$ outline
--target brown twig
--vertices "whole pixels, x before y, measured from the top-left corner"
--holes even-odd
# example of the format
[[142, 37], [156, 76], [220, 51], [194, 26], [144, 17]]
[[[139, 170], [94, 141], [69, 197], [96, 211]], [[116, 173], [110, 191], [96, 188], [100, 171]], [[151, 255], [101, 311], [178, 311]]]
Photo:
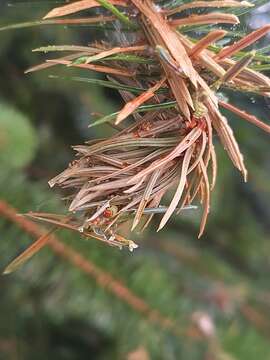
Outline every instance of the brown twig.
[[[48, 242], [48, 245], [54, 253], [66, 260], [86, 274], [90, 277], [93, 278], [100, 287], [104, 288], [138, 312], [146, 316], [146, 317], [150, 322], [158, 325], [162, 328], [168, 330], [177, 336], [189, 335], [190, 334], [179, 328], [175, 322], [169, 318], [163, 315], [157, 310], [152, 309], [145, 301], [135, 294], [119, 281], [110, 274], [97, 266], [92, 262], [84, 257], [78, 252], [71, 247], [63, 243], [54, 235], [50, 235]], [[41, 237], [46, 231], [41, 226], [22, 216], [18, 216], [17, 210], [3, 200], [0, 200], [0, 215], [17, 225], [27, 233], [34, 237]]]

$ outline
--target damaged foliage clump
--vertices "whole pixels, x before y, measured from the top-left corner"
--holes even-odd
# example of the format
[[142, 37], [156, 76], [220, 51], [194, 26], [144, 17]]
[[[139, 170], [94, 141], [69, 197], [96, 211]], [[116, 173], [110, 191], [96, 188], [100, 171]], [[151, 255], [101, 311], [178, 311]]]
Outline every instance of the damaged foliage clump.
[[[32, 217], [80, 232], [119, 247], [127, 245], [131, 250], [137, 245], [121, 237], [119, 225], [131, 220], [132, 230], [139, 226], [143, 229], [148, 225], [155, 213], [162, 213], [158, 231], [166, 225], [173, 214], [200, 203], [203, 208], [199, 236], [203, 233], [210, 207], [210, 194], [214, 187], [217, 173], [217, 163], [212, 134], [216, 133], [233, 164], [247, 181], [247, 172], [239, 147], [229, 123], [222, 113], [222, 108], [270, 133], [270, 126], [219, 97], [217, 92], [236, 91], [266, 96], [270, 96], [270, 81], [259, 69], [270, 63], [270, 58], [263, 52], [247, 51], [251, 45], [269, 32], [270, 24], [241, 37], [234, 39], [228, 25], [239, 24], [239, 18], [234, 14], [242, 14], [254, 5], [245, 1], [226, 0], [182, 2], [178, 1], [128, 0], [99, 0], [94, 1], [77, 1], [53, 9], [44, 18], [43, 22], [70, 24], [78, 23], [95, 24], [107, 29], [108, 37], [119, 42], [112, 44], [109, 40], [84, 46], [69, 45], [44, 47], [36, 50], [46, 52], [69, 52], [66, 56], [56, 57], [28, 70], [30, 72], [58, 65], [73, 67], [104, 73], [108, 79], [103, 81], [92, 78], [71, 78], [75, 80], [84, 81], [118, 90], [126, 104], [119, 112], [96, 120], [91, 126], [110, 122], [118, 132], [108, 139], [98, 139], [74, 147], [78, 157], [64, 171], [49, 182], [51, 187], [57, 185], [68, 190], [68, 196], [70, 216], [30, 213]], [[164, 198], [170, 189], [175, 192], [167, 205]], [[93, 17], [77, 17], [89, 9]], [[223, 48], [220, 43], [227, 43]]]

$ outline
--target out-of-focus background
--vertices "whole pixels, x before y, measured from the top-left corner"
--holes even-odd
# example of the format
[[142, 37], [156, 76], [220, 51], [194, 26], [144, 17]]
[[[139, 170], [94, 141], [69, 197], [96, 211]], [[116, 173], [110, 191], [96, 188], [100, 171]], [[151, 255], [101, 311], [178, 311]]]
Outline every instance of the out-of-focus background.
[[[198, 211], [189, 212], [179, 217], [175, 216], [166, 230], [156, 233], [154, 225], [144, 233], [132, 236], [140, 246], [134, 253], [105, 246], [92, 239], [86, 240], [73, 233], [62, 231], [57, 233], [58, 241], [80, 253], [84, 259], [74, 257], [74, 253], [67, 255], [67, 248], [46, 247], [15, 274], [0, 277], [0, 359], [7, 360], [57, 360], [114, 359], [145, 360], [150, 359], [220, 360], [241, 359], [250, 360], [270, 359], [270, 182], [269, 137], [260, 130], [234, 117], [230, 117], [229, 121], [241, 146], [249, 173], [249, 182], [245, 184], [228, 159], [221, 146], [217, 144], [219, 165], [217, 186], [212, 201], [212, 208], [205, 234], [201, 239], [197, 239], [199, 218]], [[83, 74], [82, 70], [73, 70], [59, 67], [28, 75], [23, 74], [26, 69], [42, 61], [44, 57], [31, 49], [52, 44], [88, 44], [98, 39], [103, 39], [109, 35], [89, 27], [46, 25], [0, 32], [0, 271], [35, 239], [11, 219], [11, 206], [23, 213], [28, 211], [61, 212], [65, 211], [60, 192], [48, 188], [47, 181], [66, 167], [73, 156], [71, 145], [80, 144], [91, 138], [110, 135], [113, 130], [105, 126], [87, 129], [94, 113], [107, 114], [121, 107], [121, 98], [114, 92], [87, 84], [49, 78], [49, 75]], [[51, 8], [58, 5], [58, 1], [22, 1], [0, 0], [0, 26], [39, 19]], [[269, 122], [270, 106], [264, 98], [232, 95], [231, 101]], [[244, 28], [250, 31], [270, 21], [269, 7], [265, 6], [244, 18]]]

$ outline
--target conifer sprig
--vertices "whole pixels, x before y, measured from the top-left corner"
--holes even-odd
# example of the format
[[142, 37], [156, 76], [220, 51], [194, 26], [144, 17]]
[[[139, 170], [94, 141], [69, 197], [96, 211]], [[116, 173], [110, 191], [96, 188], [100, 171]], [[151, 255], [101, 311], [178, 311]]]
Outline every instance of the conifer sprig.
[[[41, 51], [70, 52], [67, 56], [48, 60], [28, 71], [35, 71], [58, 65], [79, 68], [104, 73], [107, 77], [106, 82], [87, 78], [72, 78], [78, 81], [85, 81], [117, 89], [126, 104], [119, 112], [97, 119], [91, 126], [108, 122], [121, 123], [122, 127], [116, 135], [74, 147], [77, 157], [66, 170], [49, 182], [51, 187], [56, 185], [69, 190], [69, 210], [72, 214], [69, 219], [37, 214], [31, 216], [62, 226], [68, 226], [87, 235], [92, 233], [113, 245], [128, 245], [131, 250], [135, 247], [119, 235], [120, 225], [130, 220], [134, 214], [131, 229], [147, 227], [155, 212], [159, 213], [160, 206], [169, 190], [174, 189], [175, 193], [164, 211], [158, 230], [164, 227], [174, 213], [179, 213], [195, 201], [201, 203], [203, 208], [199, 236], [203, 234], [210, 209], [210, 199], [217, 175], [217, 162], [212, 133], [217, 134], [234, 165], [247, 181], [247, 172], [242, 154], [228, 121], [220, 110], [224, 108], [270, 133], [270, 126], [262, 121], [238, 108], [219, 99], [218, 90], [229, 88], [243, 92], [252, 92], [266, 97], [270, 95], [270, 79], [254, 68], [269, 64], [270, 58], [265, 51], [250, 52], [245, 49], [269, 33], [270, 24], [243, 36], [240, 40], [230, 42], [230, 31], [213, 28], [215, 24], [237, 24], [241, 22], [233, 9], [240, 8], [249, 9], [254, 3], [220, 0], [211, 2], [193, 1], [182, 4], [174, 2], [174, 6], [164, 6], [159, 2], [151, 0], [130, 0], [93, 1], [81, 0], [51, 10], [43, 19], [50, 21], [72, 23], [74, 19], [61, 18], [91, 9], [95, 13], [93, 18], [87, 18], [87, 22], [100, 22], [102, 17], [115, 27], [114, 36], [119, 40], [116, 47], [109, 41], [87, 46], [67, 45], [38, 49]], [[184, 33], [187, 26], [193, 29], [202, 24], [212, 26], [207, 33], [192, 39]], [[225, 36], [229, 45], [223, 48], [217, 42]], [[207, 12], [202, 15], [196, 13], [198, 8], [204, 8]], [[130, 61], [129, 55], [145, 61]], [[132, 124], [127, 125], [126, 117], [132, 117]], [[126, 32], [127, 25], [133, 34]], [[146, 212], [149, 208], [153, 209], [152, 213]], [[187, 8], [190, 14], [183, 13]], [[258, 65], [258, 56], [262, 56]], [[75, 21], [82, 20], [76, 16]]]

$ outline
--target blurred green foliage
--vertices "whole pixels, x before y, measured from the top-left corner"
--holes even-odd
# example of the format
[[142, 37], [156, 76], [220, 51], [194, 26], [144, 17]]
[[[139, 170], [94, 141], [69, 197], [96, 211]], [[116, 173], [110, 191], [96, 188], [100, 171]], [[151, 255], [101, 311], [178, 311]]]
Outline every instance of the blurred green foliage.
[[17, 111], [10, 107], [0, 102], [0, 132], [1, 136], [0, 145], [0, 164], [2, 169], [9, 168], [17, 168], [24, 167], [30, 163], [34, 156], [37, 145], [38, 139], [34, 129], [28, 119]]
[[[196, 211], [176, 217], [166, 230], [157, 234], [153, 227], [144, 234], [133, 234], [140, 246], [133, 254], [108, 247], [92, 239], [86, 240], [66, 231], [59, 232], [59, 237], [101, 268], [120, 280], [154, 309], [175, 321], [181, 331], [187, 331], [199, 313], [209, 318], [216, 326], [215, 335], [218, 345], [206, 339], [197, 340], [185, 335], [179, 337], [149, 322], [148, 318], [138, 313], [70, 264], [45, 249], [37, 255], [17, 273], [0, 278], [0, 359], [47, 360], [126, 359], [128, 353], [142, 346], [147, 350], [151, 359], [182, 359], [186, 360], [215, 359], [241, 359], [239, 360], [270, 359], [270, 289], [268, 277], [270, 269], [270, 231], [269, 138], [259, 130], [230, 116], [230, 120], [245, 156], [250, 175], [248, 184], [244, 184], [221, 148], [217, 144], [219, 161], [218, 181], [208, 225], [204, 237], [198, 241], [196, 237], [199, 217]], [[86, 84], [48, 79], [52, 71], [25, 76], [22, 71], [40, 61], [41, 57], [30, 50], [42, 45], [70, 43], [76, 41], [83, 45], [94, 39], [106, 36], [99, 31], [83, 28], [43, 27], [0, 33], [0, 166], [0, 197], [22, 212], [32, 211], [65, 212], [64, 205], [60, 199], [62, 195], [48, 189], [47, 180], [62, 169], [72, 157], [70, 146], [96, 136], [108, 135], [113, 131], [105, 126], [87, 130], [92, 111], [106, 113], [120, 108], [120, 100], [113, 92]], [[14, 224], [0, 216], [0, 266], [1, 270], [34, 240]], [[18, 7], [7, 7], [8, 0], [0, 3], [0, 25], [37, 18], [45, 13], [50, 4], [45, 2], [35, 7], [17, 2]], [[264, 99], [235, 98], [232, 93], [232, 101], [260, 117], [269, 118], [269, 109]], [[66, 72], [59, 68], [56, 75]], [[73, 71], [79, 77], [82, 71]]]

